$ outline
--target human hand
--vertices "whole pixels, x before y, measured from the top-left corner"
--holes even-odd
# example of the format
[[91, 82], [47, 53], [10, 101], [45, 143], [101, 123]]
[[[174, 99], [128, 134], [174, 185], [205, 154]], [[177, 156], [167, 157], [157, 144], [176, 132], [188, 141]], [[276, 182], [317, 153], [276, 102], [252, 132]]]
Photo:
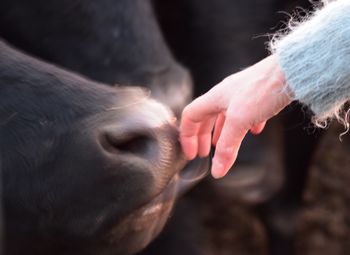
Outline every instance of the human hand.
[[212, 161], [212, 167], [211, 172], [214, 178], [220, 178], [224, 176], [235, 162], [241, 143], [243, 139], [249, 130], [255, 134], [259, 134], [263, 129], [267, 120], [279, 113], [282, 109], [292, 101], [292, 93], [286, 88], [284, 75], [279, 67], [275, 56], [271, 55], [254, 65], [242, 71], [227, 77], [220, 83], [185, 107], [182, 116], [180, 127], [180, 141], [186, 157], [190, 160], [197, 156], [204, 157], [208, 155], [210, 151], [211, 143], [216, 147], [215, 154]]

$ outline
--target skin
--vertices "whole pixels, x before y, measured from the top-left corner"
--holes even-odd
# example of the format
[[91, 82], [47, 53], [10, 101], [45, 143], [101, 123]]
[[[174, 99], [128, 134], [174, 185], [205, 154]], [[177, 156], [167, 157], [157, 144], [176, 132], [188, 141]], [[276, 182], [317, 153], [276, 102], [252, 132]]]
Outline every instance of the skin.
[[279, 66], [276, 56], [272, 55], [268, 57], [240, 72], [233, 74], [227, 77], [221, 82], [186, 106], [183, 112], [180, 127], [180, 141], [186, 157], [190, 160], [197, 156], [204, 157], [208, 155], [212, 144], [216, 147], [215, 153], [213, 159], [211, 172], [214, 178], [220, 178], [225, 176], [236, 160], [241, 143], [248, 131], [250, 131], [254, 134], [259, 134], [263, 129], [267, 120], [278, 114], [283, 108], [292, 102], [293, 96], [286, 86], [284, 75]]

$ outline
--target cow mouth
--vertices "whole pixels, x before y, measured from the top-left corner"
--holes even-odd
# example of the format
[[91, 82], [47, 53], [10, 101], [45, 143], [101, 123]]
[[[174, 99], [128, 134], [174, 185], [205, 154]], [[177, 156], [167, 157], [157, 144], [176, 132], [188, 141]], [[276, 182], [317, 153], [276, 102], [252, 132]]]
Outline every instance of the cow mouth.
[[154, 218], [158, 218], [165, 214], [172, 209], [176, 195], [176, 193], [179, 176], [175, 175], [169, 183], [163, 190], [163, 191], [145, 205], [136, 211], [136, 217], [135, 226], [140, 230], [145, 227], [149, 228], [150, 221]]
[[[164, 226], [173, 207], [176, 195], [176, 189], [179, 176], [176, 174], [168, 184], [156, 197], [152, 198], [149, 202], [138, 209], [131, 214], [120, 223], [118, 224], [117, 228], [112, 230], [108, 239], [113, 243], [118, 244], [123, 243], [125, 247], [134, 247], [132, 253], [136, 253], [145, 247], [160, 233]], [[131, 254], [129, 251], [127, 254]]]
[[175, 200], [183, 194], [187, 190], [195, 185], [207, 175], [209, 168], [209, 159], [198, 159], [195, 160], [188, 163], [181, 172], [177, 174], [170, 180], [166, 186], [156, 197], [152, 198], [149, 202], [138, 209], [123, 222], [130, 227], [127, 232], [132, 233], [140, 233], [143, 239], [138, 241], [146, 245], [156, 237], [163, 228], [173, 207]]
[[210, 157], [205, 157], [207, 158], [197, 158], [189, 162], [188, 163], [185, 167], [179, 174], [179, 180], [177, 184], [177, 197], [179, 197], [189, 190], [191, 188], [197, 184], [206, 177], [210, 173], [210, 169], [211, 163]]
[[209, 159], [198, 159], [188, 163], [181, 172], [174, 176], [163, 189], [163, 190], [145, 204], [136, 210], [119, 224], [117, 228], [113, 229], [110, 233], [108, 238], [111, 243], [124, 243], [126, 247], [133, 247], [133, 251], [134, 253], [139, 251], [148, 245], [160, 233], [167, 221], [177, 198], [187, 190], [192, 187], [207, 175], [209, 168]]
[[174, 176], [169, 182], [167, 186], [155, 197], [145, 205], [139, 209], [137, 211], [135, 216], [137, 216], [136, 225], [140, 230], [145, 227], [149, 228], [148, 224], [152, 218], [157, 218], [158, 223], [162, 216], [167, 215], [171, 210], [173, 206], [175, 200], [206, 177], [208, 175], [209, 171], [210, 162], [209, 158], [198, 158], [194, 160], [187, 163], [182, 171]]
[[138, 210], [141, 215], [144, 216], [155, 214], [162, 211], [163, 204], [167, 204], [167, 201], [172, 201], [178, 198], [191, 188], [201, 181], [208, 175], [210, 167], [210, 162], [209, 158], [197, 158], [187, 163], [181, 172], [177, 174], [171, 179], [166, 187], [154, 198], [144, 206]]

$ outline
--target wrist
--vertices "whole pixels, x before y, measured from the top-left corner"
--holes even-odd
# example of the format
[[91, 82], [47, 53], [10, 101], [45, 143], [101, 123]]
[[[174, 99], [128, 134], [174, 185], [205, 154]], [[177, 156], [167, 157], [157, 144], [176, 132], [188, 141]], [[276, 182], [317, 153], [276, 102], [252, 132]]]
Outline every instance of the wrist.
[[271, 80], [272, 78], [274, 84], [273, 86], [277, 91], [278, 92], [283, 94], [283, 102], [284, 100], [286, 105], [290, 103], [295, 99], [295, 95], [293, 90], [288, 86], [287, 82], [286, 77], [279, 63], [277, 56], [274, 54], [266, 58], [270, 65], [271, 70], [270, 72]]

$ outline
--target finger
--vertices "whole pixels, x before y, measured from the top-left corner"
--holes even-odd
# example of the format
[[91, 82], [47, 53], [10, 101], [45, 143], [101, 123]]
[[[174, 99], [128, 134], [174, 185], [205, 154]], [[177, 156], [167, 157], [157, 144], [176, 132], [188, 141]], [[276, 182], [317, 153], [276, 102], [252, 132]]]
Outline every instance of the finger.
[[254, 126], [250, 129], [251, 133], [255, 134], [256, 135], [260, 134], [263, 130], [266, 124], [266, 121], [265, 121], [263, 122], [262, 122]]
[[198, 137], [197, 135], [200, 127], [200, 123], [187, 123], [189, 124], [180, 126], [180, 141], [182, 148], [183, 151], [187, 159], [190, 160], [194, 159], [196, 157], [198, 150]]
[[211, 118], [207, 120], [208, 121], [203, 122], [200, 128], [198, 136], [198, 154], [200, 157], [204, 157], [208, 156], [209, 152], [210, 152], [211, 144], [212, 131], [215, 123], [216, 118], [214, 117]]
[[216, 120], [215, 125], [212, 141], [212, 143], [215, 147], [216, 145], [218, 140], [224, 124], [225, 120], [225, 115], [222, 111], [218, 116]]
[[208, 93], [200, 97], [195, 100], [184, 109], [181, 120], [180, 127], [180, 140], [185, 156], [190, 160], [196, 156], [198, 152], [198, 133], [201, 125], [209, 118], [216, 114], [219, 108], [218, 103], [214, 101], [215, 96], [210, 96], [211, 93]]
[[245, 126], [244, 120], [239, 117], [226, 116], [225, 122], [218, 140], [212, 166], [212, 174], [214, 178], [220, 178], [224, 176], [232, 166], [236, 159], [242, 141], [248, 130]]
[[180, 126], [180, 141], [182, 148], [183, 151], [187, 159], [190, 160], [194, 159], [196, 157], [198, 150], [198, 134], [200, 127], [201, 122], [197, 119], [193, 119], [193, 111], [191, 103], [190, 105], [186, 107], [182, 114], [182, 116]]
[[182, 121], [200, 122], [204, 119], [210, 116], [216, 115], [221, 112], [224, 108], [225, 106], [223, 100], [218, 100], [218, 93], [212, 92], [215, 90], [210, 90], [205, 94], [197, 98], [191, 103], [187, 106], [185, 108], [182, 115]]

